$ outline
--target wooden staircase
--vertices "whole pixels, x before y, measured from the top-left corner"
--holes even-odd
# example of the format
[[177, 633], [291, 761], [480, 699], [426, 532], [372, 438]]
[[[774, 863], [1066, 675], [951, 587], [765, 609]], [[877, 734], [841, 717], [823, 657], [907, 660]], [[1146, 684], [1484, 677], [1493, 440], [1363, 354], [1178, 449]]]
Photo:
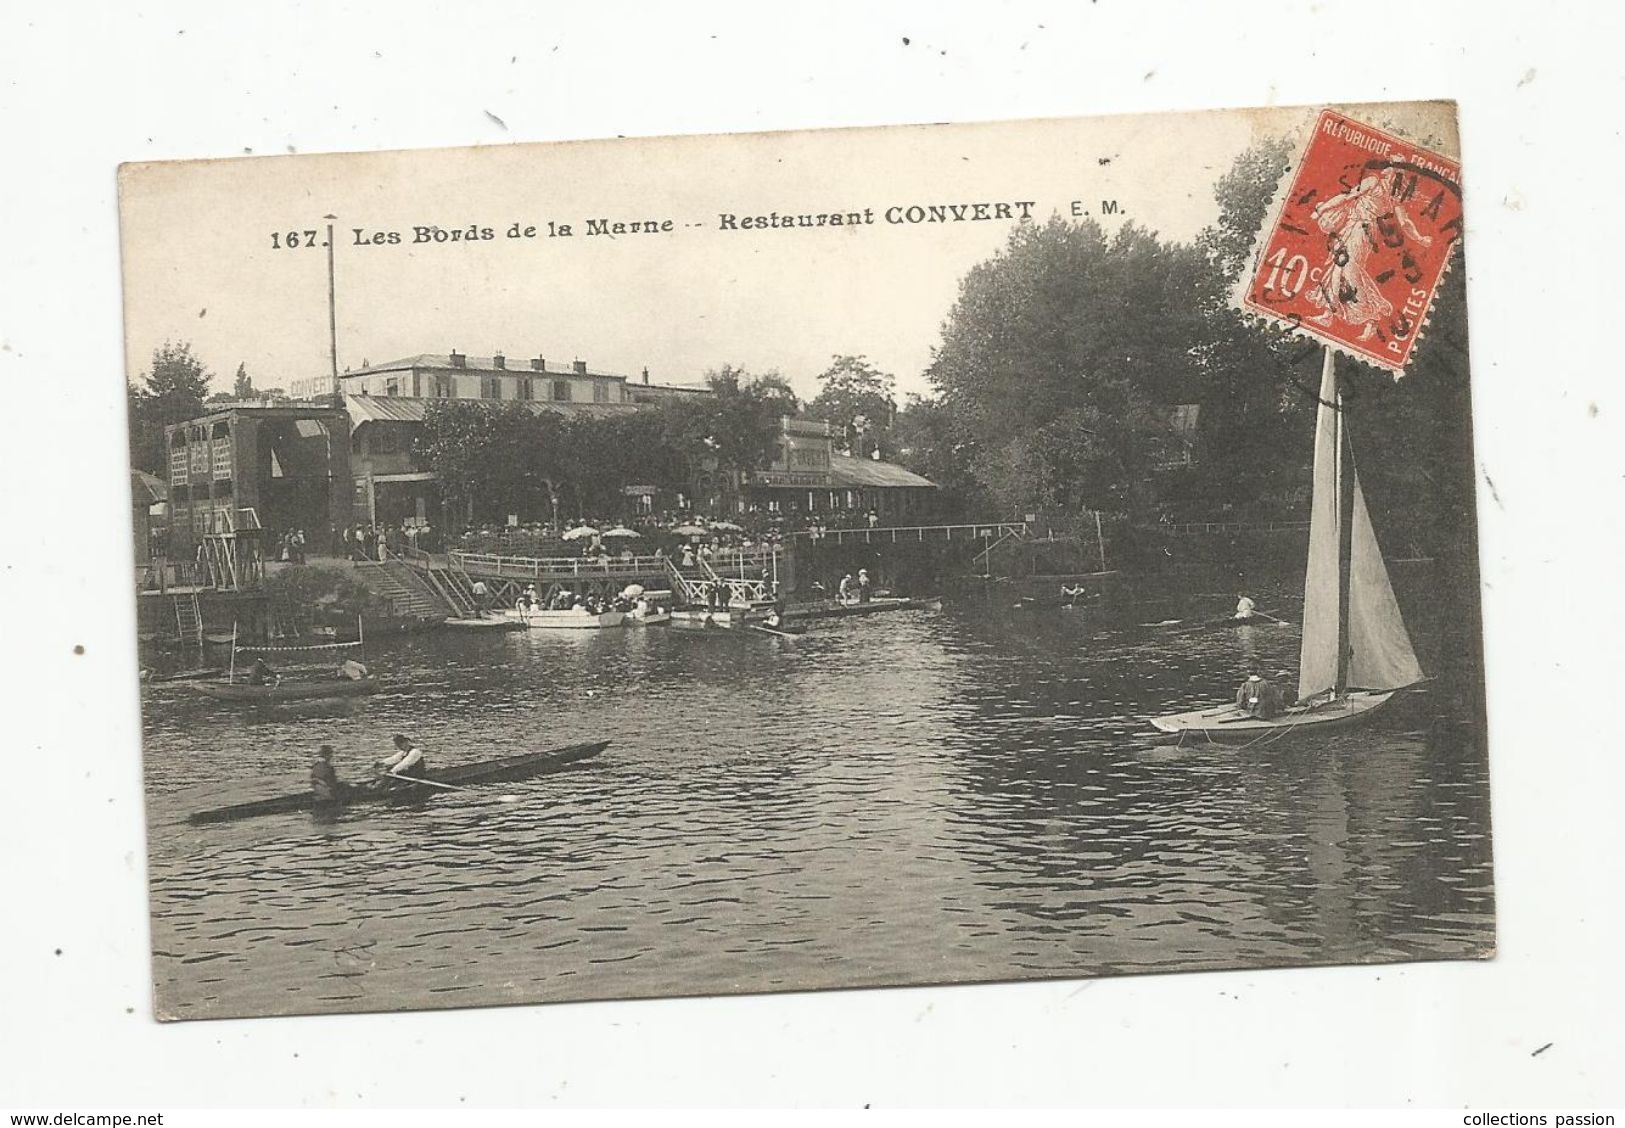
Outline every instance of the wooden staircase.
[[381, 562], [361, 561], [354, 564], [356, 577], [372, 591], [390, 601], [393, 614], [402, 617], [426, 619], [442, 619], [459, 613], [457, 608], [443, 595], [428, 583], [416, 570], [399, 560], [390, 559]]
[[453, 568], [440, 568], [429, 565], [424, 573], [442, 598], [453, 608], [456, 615], [466, 618], [475, 615], [478, 609], [471, 583], [466, 575]]

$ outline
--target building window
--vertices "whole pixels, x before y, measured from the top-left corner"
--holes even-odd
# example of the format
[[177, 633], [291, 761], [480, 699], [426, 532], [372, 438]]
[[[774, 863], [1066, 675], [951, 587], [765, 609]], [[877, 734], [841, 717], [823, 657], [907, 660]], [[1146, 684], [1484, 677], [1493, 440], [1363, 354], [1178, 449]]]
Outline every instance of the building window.
[[523, 401], [530, 401], [534, 399], [534, 386], [532, 378], [528, 377], [521, 377], [518, 382], [518, 398]]
[[501, 400], [501, 382], [500, 377], [490, 376], [481, 378], [481, 395], [483, 399]]
[[386, 380], [385, 387], [385, 395], [391, 397], [395, 397], [400, 395], [400, 381], [398, 377], [391, 377]]
[[565, 380], [554, 380], [552, 384], [552, 400], [566, 402], [572, 399], [570, 382]]
[[595, 402], [610, 402], [610, 388], [608, 384], [603, 382], [594, 382], [593, 389]]
[[438, 375], [434, 376], [434, 386], [433, 390], [435, 398], [455, 398], [455, 378], [448, 375]]

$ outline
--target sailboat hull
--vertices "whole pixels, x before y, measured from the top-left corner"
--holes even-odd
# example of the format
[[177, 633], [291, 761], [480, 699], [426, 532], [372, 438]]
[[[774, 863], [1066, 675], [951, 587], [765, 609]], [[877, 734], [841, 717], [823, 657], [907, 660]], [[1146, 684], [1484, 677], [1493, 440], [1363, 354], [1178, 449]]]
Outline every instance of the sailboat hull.
[[1151, 724], [1161, 733], [1229, 743], [1242, 743], [1294, 733], [1333, 731], [1365, 723], [1393, 698], [1397, 691], [1376, 692], [1352, 691], [1347, 696], [1328, 703], [1306, 707], [1291, 707], [1276, 717], [1267, 720], [1249, 716], [1232, 704], [1151, 719]]

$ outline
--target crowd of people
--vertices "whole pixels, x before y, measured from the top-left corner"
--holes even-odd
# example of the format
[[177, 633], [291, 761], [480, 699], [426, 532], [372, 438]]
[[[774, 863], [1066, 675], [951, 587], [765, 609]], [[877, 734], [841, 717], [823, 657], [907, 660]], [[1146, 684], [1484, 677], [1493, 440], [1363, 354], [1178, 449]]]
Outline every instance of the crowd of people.
[[515, 607], [521, 614], [538, 611], [573, 611], [593, 615], [611, 611], [647, 616], [657, 609], [640, 585], [630, 585], [615, 596], [602, 596], [590, 591], [576, 592], [566, 587], [560, 587], [549, 597], [541, 597], [535, 584], [529, 584], [515, 601]]
[[402, 522], [398, 525], [374, 524], [358, 524], [352, 527], [347, 526], [339, 531], [334, 548], [335, 555], [354, 561], [365, 560], [383, 560], [392, 555], [398, 556], [409, 550], [428, 552], [439, 551], [439, 534], [429, 523]]

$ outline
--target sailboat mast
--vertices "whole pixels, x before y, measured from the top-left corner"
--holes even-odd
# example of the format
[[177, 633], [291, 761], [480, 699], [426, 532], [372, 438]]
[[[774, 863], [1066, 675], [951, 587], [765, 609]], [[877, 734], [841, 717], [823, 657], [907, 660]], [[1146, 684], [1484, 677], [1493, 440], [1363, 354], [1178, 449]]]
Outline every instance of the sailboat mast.
[[[1354, 509], [1354, 474], [1351, 449], [1348, 437], [1342, 376], [1335, 376], [1336, 482], [1337, 486], [1338, 594], [1337, 667], [1334, 693], [1340, 697], [1346, 693], [1352, 654], [1350, 634], [1350, 610]], [[1325, 351], [1325, 365], [1328, 373], [1335, 373], [1334, 351], [1328, 346]]]

